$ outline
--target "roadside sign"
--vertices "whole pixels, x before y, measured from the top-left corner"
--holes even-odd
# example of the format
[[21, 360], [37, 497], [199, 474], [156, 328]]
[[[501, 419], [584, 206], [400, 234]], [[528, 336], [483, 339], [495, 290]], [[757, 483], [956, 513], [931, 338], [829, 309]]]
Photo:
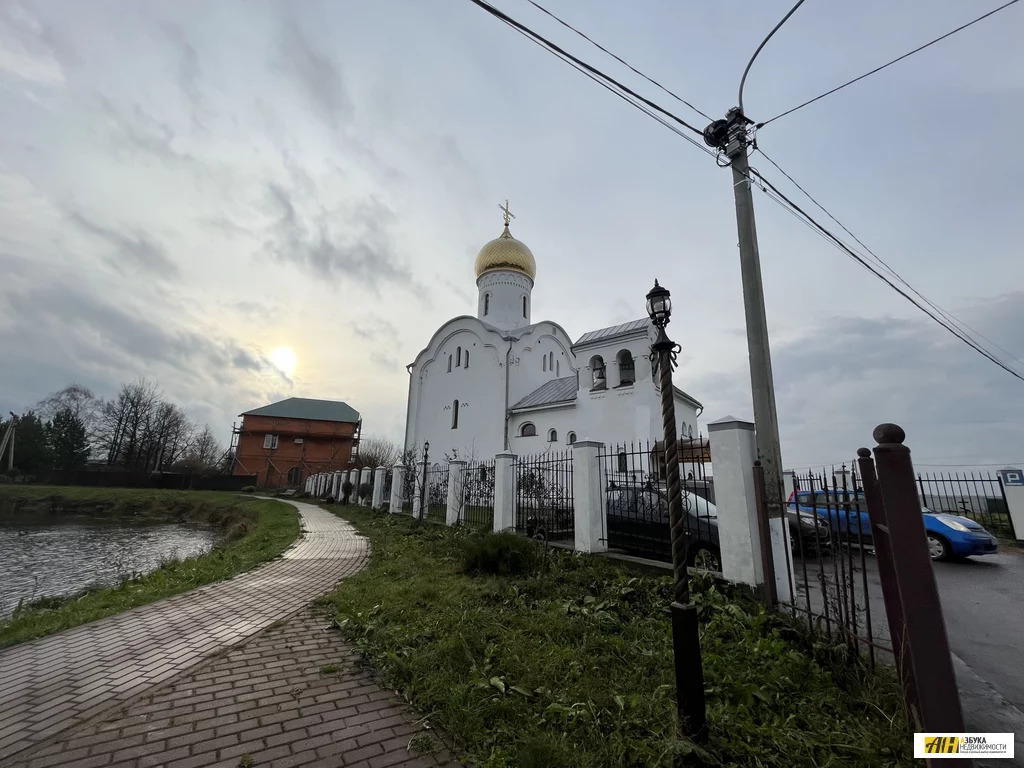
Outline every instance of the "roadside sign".
[[999, 470], [999, 473], [1005, 486], [1024, 486], [1024, 472], [1020, 469], [1008, 469]]

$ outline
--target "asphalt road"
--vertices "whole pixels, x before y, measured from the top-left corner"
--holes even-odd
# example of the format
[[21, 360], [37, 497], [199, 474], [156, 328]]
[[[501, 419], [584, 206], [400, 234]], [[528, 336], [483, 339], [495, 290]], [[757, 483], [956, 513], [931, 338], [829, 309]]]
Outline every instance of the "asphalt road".
[[[1019, 709], [1024, 710], [1024, 554], [1005, 550], [999, 554], [953, 561], [933, 563], [951, 650], [999, 693]], [[864, 560], [868, 593], [870, 597], [871, 624], [877, 637], [889, 642], [884, 603], [873, 553], [867, 553]], [[858, 634], [865, 636], [863, 602], [863, 573], [860, 569], [860, 557], [858, 552], [854, 557], [859, 626]], [[817, 563], [808, 562], [809, 599], [812, 611], [822, 613], [821, 593], [816, 579]], [[807, 592], [799, 586], [802, 581], [801, 561], [794, 562], [800, 597], [796, 605], [802, 609], [806, 607]], [[834, 578], [833, 562], [826, 560], [825, 571], [831, 584]]]
[[951, 649], [996, 690], [1020, 709], [1024, 710], [1024, 555], [1011, 551], [989, 556], [969, 558], [961, 561], [934, 563], [934, 570], [941, 597], [943, 612]]

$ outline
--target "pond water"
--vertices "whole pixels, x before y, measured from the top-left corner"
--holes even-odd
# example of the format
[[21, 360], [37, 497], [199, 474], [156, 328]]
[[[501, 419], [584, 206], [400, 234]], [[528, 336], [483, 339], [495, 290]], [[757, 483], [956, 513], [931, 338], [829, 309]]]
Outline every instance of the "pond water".
[[44, 596], [61, 596], [74, 593], [91, 584], [115, 585], [122, 576], [153, 571], [167, 557], [183, 558], [208, 552], [218, 540], [218, 534], [212, 530], [179, 524], [143, 524], [88, 518], [75, 518], [42, 524], [0, 522], [0, 619], [9, 617], [22, 598], [27, 601]]

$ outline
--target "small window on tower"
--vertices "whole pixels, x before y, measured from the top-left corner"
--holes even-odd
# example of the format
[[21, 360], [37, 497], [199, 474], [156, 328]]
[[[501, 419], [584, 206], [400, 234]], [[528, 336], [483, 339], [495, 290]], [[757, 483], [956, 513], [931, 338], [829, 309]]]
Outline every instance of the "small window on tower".
[[461, 346], [458, 346], [456, 354], [456, 367], [461, 367], [461, 362], [462, 354]]
[[542, 371], [547, 371], [547, 365], [548, 359], [546, 354], [542, 358]]
[[452, 422], [451, 429], [458, 429], [459, 405], [459, 401], [455, 399], [452, 405]]
[[522, 300], [523, 316], [525, 319], [527, 316], [527, 297], [523, 296]]
[[448, 362], [448, 372], [452, 372], [452, 361], [453, 363], [452, 355], [449, 355]]
[[465, 355], [464, 367], [467, 368], [469, 367], [470, 356], [470, 352], [467, 348]]
[[484, 299], [484, 309], [483, 313], [485, 316], [489, 314], [489, 308], [490, 294], [485, 292]]

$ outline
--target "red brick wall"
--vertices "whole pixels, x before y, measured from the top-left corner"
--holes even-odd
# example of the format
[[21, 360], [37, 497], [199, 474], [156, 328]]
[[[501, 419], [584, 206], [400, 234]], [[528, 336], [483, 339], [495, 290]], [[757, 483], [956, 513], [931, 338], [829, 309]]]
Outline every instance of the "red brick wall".
[[[261, 416], [244, 416], [237, 450], [234, 474], [254, 474], [258, 476], [258, 486], [275, 486], [288, 484], [288, 472], [294, 467], [301, 467], [300, 485], [310, 474], [350, 468], [349, 460], [357, 443], [355, 423], [276, 418]], [[266, 434], [278, 434], [278, 446], [277, 450], [263, 449]], [[303, 442], [296, 443], [297, 438]]]

